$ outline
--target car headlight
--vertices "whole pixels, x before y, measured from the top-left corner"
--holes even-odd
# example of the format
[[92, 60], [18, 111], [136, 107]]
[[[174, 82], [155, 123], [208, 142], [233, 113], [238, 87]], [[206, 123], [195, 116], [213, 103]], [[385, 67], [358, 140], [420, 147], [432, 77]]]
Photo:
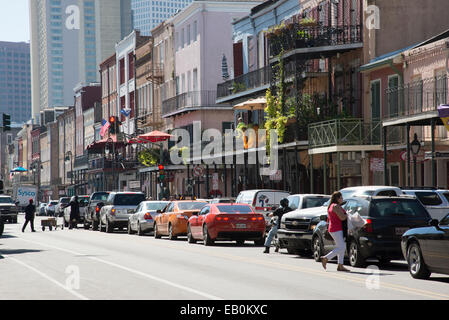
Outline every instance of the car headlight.
[[320, 221], [320, 217], [315, 217], [311, 219], [310, 226], [310, 230], [313, 231], [315, 230], [317, 225]]
[[286, 224], [285, 223], [281, 223], [280, 226], [281, 229], [285, 229], [286, 228]]

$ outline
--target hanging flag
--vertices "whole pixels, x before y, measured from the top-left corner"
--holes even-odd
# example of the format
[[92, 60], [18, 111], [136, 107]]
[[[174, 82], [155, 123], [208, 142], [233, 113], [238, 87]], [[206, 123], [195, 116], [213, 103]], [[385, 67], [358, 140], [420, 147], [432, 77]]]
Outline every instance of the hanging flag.
[[123, 109], [120, 111], [125, 117], [129, 117], [129, 114], [130, 116], [132, 110], [130, 109]]
[[106, 133], [110, 126], [110, 123], [107, 121], [103, 119], [102, 126], [100, 132], [100, 136], [103, 137], [104, 137]]
[[449, 131], [449, 105], [440, 105], [438, 108], [439, 116], [441, 119], [447, 130]]

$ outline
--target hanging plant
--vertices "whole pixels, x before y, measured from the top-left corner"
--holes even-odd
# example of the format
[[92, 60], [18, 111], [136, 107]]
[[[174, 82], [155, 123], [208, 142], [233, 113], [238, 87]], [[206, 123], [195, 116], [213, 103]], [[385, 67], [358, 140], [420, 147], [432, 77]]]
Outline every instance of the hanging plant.
[[151, 149], [147, 149], [138, 153], [138, 159], [139, 163], [147, 167], [155, 166], [158, 162], [159, 162], [160, 158], [159, 150]]
[[184, 157], [184, 155], [187, 151], [190, 156], [189, 150], [191, 149], [187, 146], [185, 146], [180, 148], [176, 146], [174, 146], [169, 150], [170, 154], [172, 152], [178, 152], [178, 156], [182, 158], [183, 160], [184, 165], [186, 165], [188, 161], [189, 156]]

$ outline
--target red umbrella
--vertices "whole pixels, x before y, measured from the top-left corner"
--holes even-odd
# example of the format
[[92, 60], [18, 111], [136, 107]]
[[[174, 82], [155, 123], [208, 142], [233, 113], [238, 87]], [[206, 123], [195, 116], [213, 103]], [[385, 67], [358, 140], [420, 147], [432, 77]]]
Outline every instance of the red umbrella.
[[139, 136], [138, 138], [147, 142], [151, 142], [153, 143], [165, 141], [173, 137], [172, 135], [158, 131], [153, 131], [153, 132], [143, 135]]

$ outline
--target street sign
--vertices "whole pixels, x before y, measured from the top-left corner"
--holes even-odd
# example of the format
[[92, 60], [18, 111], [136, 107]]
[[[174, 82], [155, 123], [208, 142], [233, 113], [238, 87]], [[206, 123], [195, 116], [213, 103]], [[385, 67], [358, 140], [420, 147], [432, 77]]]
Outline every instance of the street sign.
[[193, 171], [193, 175], [196, 177], [200, 177], [204, 175], [204, 167], [200, 166], [196, 166]]
[[129, 188], [132, 189], [140, 189], [140, 181], [130, 181], [129, 184]]
[[273, 181], [281, 181], [282, 179], [282, 170], [277, 170], [275, 174], [270, 176], [270, 180]]
[[[440, 159], [449, 159], [449, 152], [435, 152], [435, 158]], [[425, 153], [425, 159], [427, 160], [431, 160], [432, 158], [432, 152], [430, 151]]]

